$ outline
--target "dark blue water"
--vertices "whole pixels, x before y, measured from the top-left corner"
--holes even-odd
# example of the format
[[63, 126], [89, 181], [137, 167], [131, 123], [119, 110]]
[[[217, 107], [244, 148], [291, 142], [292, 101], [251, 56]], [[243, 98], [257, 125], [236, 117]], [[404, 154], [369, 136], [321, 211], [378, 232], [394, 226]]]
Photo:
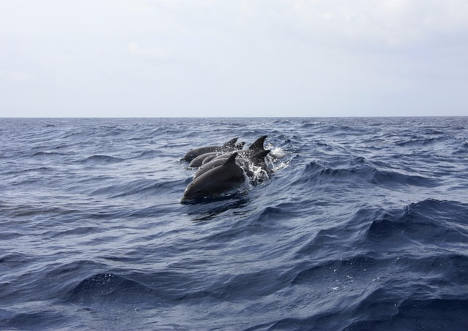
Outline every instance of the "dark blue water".
[[[468, 118], [380, 118], [374, 119], [0, 119], [0, 330], [87, 329], [268, 330], [468, 330]], [[247, 143], [266, 133], [267, 142], [285, 155], [275, 163], [278, 169], [267, 181], [234, 198], [200, 204], [184, 205], [179, 202], [193, 172], [178, 160], [192, 147], [221, 143], [237, 135]]]

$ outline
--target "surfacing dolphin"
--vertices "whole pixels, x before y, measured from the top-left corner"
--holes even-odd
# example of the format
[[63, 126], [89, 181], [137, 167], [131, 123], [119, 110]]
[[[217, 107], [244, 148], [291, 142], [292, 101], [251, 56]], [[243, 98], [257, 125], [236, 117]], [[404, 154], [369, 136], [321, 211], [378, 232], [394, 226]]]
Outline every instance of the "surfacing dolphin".
[[[251, 144], [247, 150], [243, 150], [239, 151], [239, 156], [245, 157], [249, 158], [256, 154], [260, 152], [265, 151], [264, 146], [265, 139], [267, 138], [267, 135], [262, 135], [264, 136], [261, 136]], [[230, 154], [226, 153], [225, 153], [215, 157], [214, 159], [223, 158], [227, 157]]]
[[261, 136], [255, 141], [249, 147], [245, 152], [246, 155], [248, 156], [252, 156], [260, 152], [265, 151], [264, 144], [265, 140], [267, 137], [267, 135], [262, 135], [264, 136]]
[[[265, 158], [271, 150], [265, 150], [259, 152], [252, 156], [247, 159], [243, 158], [239, 159], [238, 155], [238, 159], [244, 170], [249, 177], [251, 177], [250, 174], [248, 164], [249, 161], [254, 165], [261, 168], [268, 173], [268, 169], [265, 163]], [[220, 157], [203, 164], [196, 172], [194, 178], [198, 177], [210, 170], [224, 164], [230, 155], [225, 155], [227, 156]]]
[[215, 152], [226, 152], [231, 151], [236, 149], [236, 142], [238, 138], [237, 137], [230, 140], [221, 146], [207, 146], [194, 149], [193, 149], [186, 153], [182, 160], [189, 162], [191, 161], [198, 156], [206, 153]]
[[208, 152], [210, 153], [205, 153], [200, 155], [196, 157], [190, 162], [189, 167], [196, 168], [200, 167], [203, 163], [206, 158], [210, 158], [211, 159], [221, 154], [218, 152]]
[[229, 158], [225, 160], [223, 164], [209, 170], [193, 180], [187, 187], [181, 202], [194, 201], [203, 198], [227, 192], [241, 185], [245, 180], [244, 172], [240, 166], [236, 164], [235, 160], [238, 154], [237, 152], [233, 152]]
[[216, 154], [214, 155], [209, 155], [203, 159], [202, 164], [202, 165], [207, 163], [209, 162], [218, 156], [220, 154]]

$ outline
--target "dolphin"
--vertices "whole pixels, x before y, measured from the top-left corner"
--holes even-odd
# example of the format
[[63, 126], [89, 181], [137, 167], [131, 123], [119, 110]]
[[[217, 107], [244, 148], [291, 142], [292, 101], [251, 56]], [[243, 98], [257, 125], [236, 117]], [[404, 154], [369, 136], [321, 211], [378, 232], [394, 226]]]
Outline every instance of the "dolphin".
[[215, 157], [219, 155], [220, 154], [216, 154], [212, 155], [209, 155], [203, 159], [202, 164], [202, 165], [207, 163], [214, 159]]
[[182, 160], [189, 162], [193, 160], [196, 157], [203, 154], [211, 152], [221, 152], [230, 151], [236, 149], [236, 145], [235, 145], [238, 138], [233, 138], [221, 146], [209, 146], [193, 149], [186, 153]]
[[195, 178], [187, 187], [182, 198], [182, 202], [199, 199], [205, 197], [226, 192], [242, 184], [245, 180], [244, 172], [240, 166], [236, 164], [235, 160], [238, 154], [237, 152], [234, 152], [223, 164], [212, 169]]
[[205, 153], [200, 155], [196, 157], [190, 162], [189, 167], [197, 168], [201, 166], [206, 158], [210, 157], [211, 160], [213, 158], [220, 154], [217, 152], [208, 152], [210, 153]]
[[[222, 158], [227, 158], [232, 154], [228, 152], [229, 153], [209, 153], [210, 155], [203, 159], [202, 164], [202, 165], [207, 163], [214, 159], [219, 157]], [[245, 144], [245, 142], [240, 142], [235, 145], [235, 149], [242, 151], [243, 148]]]
[[[240, 150], [239, 152], [239, 156], [249, 158], [260, 152], [265, 151], [264, 146], [264, 142], [267, 137], [266, 135], [263, 135], [251, 144], [247, 150]], [[213, 160], [227, 157], [231, 154], [227, 153], [226, 153], [216, 156]]]
[[216, 158], [207, 163], [203, 164], [197, 171], [194, 177], [194, 178], [198, 177], [204, 173], [216, 167], [223, 165], [229, 157], [230, 156], [226, 156], [222, 158]]
[[264, 146], [264, 142], [267, 137], [267, 135], [264, 135], [260, 137], [250, 145], [248, 149], [246, 154], [249, 154], [254, 155], [258, 153], [259, 152], [265, 151]]
[[[224, 164], [230, 155], [225, 156], [221, 156], [214, 159], [208, 162], [203, 164], [198, 170], [195, 175], [194, 178], [198, 177], [210, 170]], [[260, 167], [264, 170], [268, 172], [264, 159], [268, 154], [271, 150], [265, 150], [257, 153], [248, 159], [256, 166]], [[248, 164], [245, 163], [249, 161], [242, 158], [241, 161], [242, 168], [243, 168], [247, 175], [251, 175], [248, 169]]]
[[[255, 141], [251, 144], [247, 150], [240, 150], [239, 152], [239, 156], [249, 158], [257, 153], [262, 152], [260, 151], [265, 151], [264, 146], [264, 142], [267, 137], [266, 135], [260, 137]], [[224, 153], [217, 156], [213, 159], [225, 158], [229, 156], [231, 154], [227, 153]]]

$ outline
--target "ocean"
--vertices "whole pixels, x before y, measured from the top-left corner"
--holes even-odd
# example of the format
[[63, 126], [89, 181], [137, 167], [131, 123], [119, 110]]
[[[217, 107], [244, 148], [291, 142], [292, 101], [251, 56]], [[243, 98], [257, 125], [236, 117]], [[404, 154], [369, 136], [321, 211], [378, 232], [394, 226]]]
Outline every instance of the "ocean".
[[[0, 119], [0, 330], [438, 330], [468, 330], [468, 117], [429, 117], [425, 118], [229, 118], [195, 119]], [[257, 185], [250, 185], [242, 194], [200, 203], [180, 204], [183, 193], [195, 172], [179, 159], [191, 148], [222, 143], [234, 137], [249, 144], [262, 135], [269, 135], [265, 144], [281, 157], [274, 161], [274, 174]]]

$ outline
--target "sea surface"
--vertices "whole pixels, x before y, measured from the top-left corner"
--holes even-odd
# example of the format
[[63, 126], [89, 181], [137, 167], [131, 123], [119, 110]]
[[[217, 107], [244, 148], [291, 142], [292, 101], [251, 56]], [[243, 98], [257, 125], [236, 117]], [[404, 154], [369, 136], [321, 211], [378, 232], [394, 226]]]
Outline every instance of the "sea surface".
[[[181, 119], [0, 119], [0, 330], [432, 330], [468, 330], [468, 117], [434, 118], [327, 118]], [[249, 144], [266, 133], [268, 146], [282, 157], [274, 161], [275, 172], [267, 180], [234, 197], [194, 204], [180, 204], [180, 199], [194, 172], [179, 160], [190, 148], [222, 143], [236, 136]]]

